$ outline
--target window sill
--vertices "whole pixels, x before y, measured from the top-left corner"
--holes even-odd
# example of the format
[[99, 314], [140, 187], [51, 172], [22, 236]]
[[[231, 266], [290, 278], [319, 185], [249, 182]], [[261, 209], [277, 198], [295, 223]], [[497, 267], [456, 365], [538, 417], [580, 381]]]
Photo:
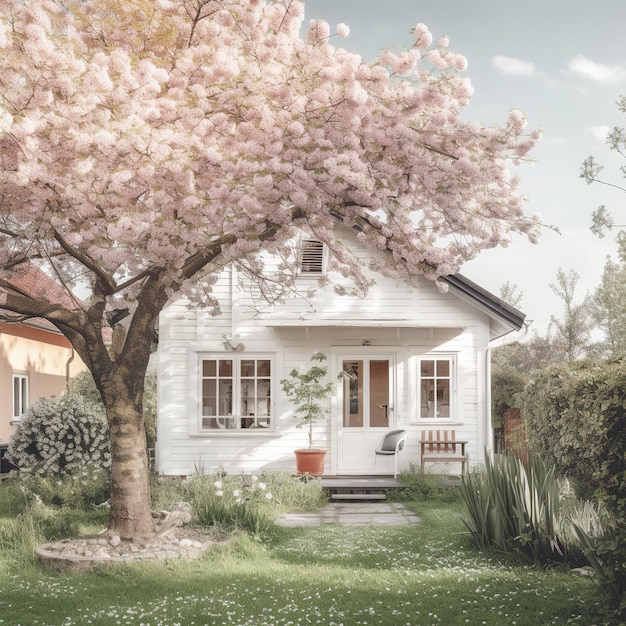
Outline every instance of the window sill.
[[230, 429], [217, 429], [213, 430], [192, 431], [188, 435], [193, 438], [230, 438], [247, 439], [252, 438], [267, 439], [278, 438], [282, 436], [281, 434], [275, 431], [271, 431], [259, 429], [246, 429], [242, 430]]
[[453, 426], [462, 426], [466, 423], [452, 418], [425, 418], [423, 419], [413, 419], [409, 421], [409, 424], [413, 426], [434, 426], [438, 425]]

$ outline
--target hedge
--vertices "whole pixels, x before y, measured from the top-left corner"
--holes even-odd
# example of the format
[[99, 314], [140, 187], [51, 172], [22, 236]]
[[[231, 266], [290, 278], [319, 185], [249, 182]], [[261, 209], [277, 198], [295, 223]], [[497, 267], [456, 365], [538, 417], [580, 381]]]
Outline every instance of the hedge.
[[602, 500], [619, 516], [626, 514], [626, 361], [599, 362], [587, 360], [570, 365], [551, 368], [536, 374], [524, 391], [523, 409], [527, 425], [530, 447], [549, 465], [555, 465], [559, 474], [567, 476], [573, 483], [580, 497], [587, 498], [596, 497]]

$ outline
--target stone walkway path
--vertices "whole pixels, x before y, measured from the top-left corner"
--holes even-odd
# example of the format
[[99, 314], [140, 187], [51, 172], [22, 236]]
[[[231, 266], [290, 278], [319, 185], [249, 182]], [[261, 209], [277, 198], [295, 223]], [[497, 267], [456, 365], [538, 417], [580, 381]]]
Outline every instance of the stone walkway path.
[[316, 513], [303, 513], [287, 514], [278, 520], [278, 525], [285, 527], [293, 527], [316, 526], [327, 524], [358, 525], [405, 525], [419, 523], [420, 519], [416, 514], [408, 510], [403, 504], [394, 502], [359, 503], [349, 502], [332, 502]]

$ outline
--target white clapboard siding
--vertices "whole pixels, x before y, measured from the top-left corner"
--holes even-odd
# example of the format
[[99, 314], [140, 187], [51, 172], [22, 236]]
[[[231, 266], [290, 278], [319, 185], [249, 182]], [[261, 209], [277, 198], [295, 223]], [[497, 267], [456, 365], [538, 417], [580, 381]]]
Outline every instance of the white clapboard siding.
[[[419, 440], [422, 430], [455, 429], [458, 439], [468, 440], [471, 463], [481, 462], [484, 447], [490, 438], [486, 386], [486, 355], [491, 321], [482, 309], [450, 293], [442, 293], [431, 280], [419, 280], [417, 286], [409, 286], [400, 281], [378, 276], [366, 299], [336, 295], [330, 287], [322, 289], [312, 297], [293, 297], [280, 304], [252, 307], [251, 290], [242, 289], [239, 275], [228, 269], [222, 272], [212, 291], [220, 303], [221, 314], [216, 316], [201, 308], [191, 307], [185, 299], [175, 300], [161, 313], [157, 367], [159, 386], [157, 461], [159, 472], [166, 475], [186, 475], [223, 469], [231, 473], [258, 472], [269, 470], [295, 471], [293, 450], [307, 445], [307, 429], [299, 428], [278, 383], [293, 367], [308, 366], [313, 351], [321, 351], [331, 357], [328, 364], [336, 379], [338, 365], [332, 362], [332, 354], [359, 354], [368, 348], [392, 355], [395, 362], [394, 426], [409, 431], [408, 441], [400, 459], [401, 466], [419, 462]], [[270, 432], [197, 432], [198, 407], [193, 405], [200, 385], [196, 370], [199, 356], [205, 353], [228, 354], [228, 342], [245, 354], [268, 354], [274, 357], [273, 420], [276, 427]], [[454, 398], [456, 403], [454, 420], [419, 420], [415, 412], [415, 364], [418, 356], [435, 354], [453, 356], [456, 363]], [[315, 424], [314, 445], [333, 451], [336, 402], [328, 420]], [[366, 268], [370, 254], [354, 240], [351, 244], [359, 253]], [[304, 289], [316, 283], [311, 277], [299, 277], [297, 281]], [[330, 471], [332, 461], [327, 454], [325, 471]], [[373, 455], [373, 450], [364, 450], [364, 455]]]

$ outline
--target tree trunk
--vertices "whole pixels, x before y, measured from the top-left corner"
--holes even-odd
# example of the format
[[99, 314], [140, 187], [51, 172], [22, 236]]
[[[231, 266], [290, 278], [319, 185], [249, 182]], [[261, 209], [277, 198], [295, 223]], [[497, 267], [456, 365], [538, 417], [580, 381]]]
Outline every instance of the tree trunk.
[[149, 473], [145, 429], [141, 406], [137, 406], [124, 386], [120, 385], [120, 392], [113, 405], [107, 406], [107, 415], [109, 423], [112, 464], [111, 507], [108, 531], [110, 535], [117, 535], [123, 540], [144, 543], [154, 537], [155, 531], [151, 510], [149, 487]]

